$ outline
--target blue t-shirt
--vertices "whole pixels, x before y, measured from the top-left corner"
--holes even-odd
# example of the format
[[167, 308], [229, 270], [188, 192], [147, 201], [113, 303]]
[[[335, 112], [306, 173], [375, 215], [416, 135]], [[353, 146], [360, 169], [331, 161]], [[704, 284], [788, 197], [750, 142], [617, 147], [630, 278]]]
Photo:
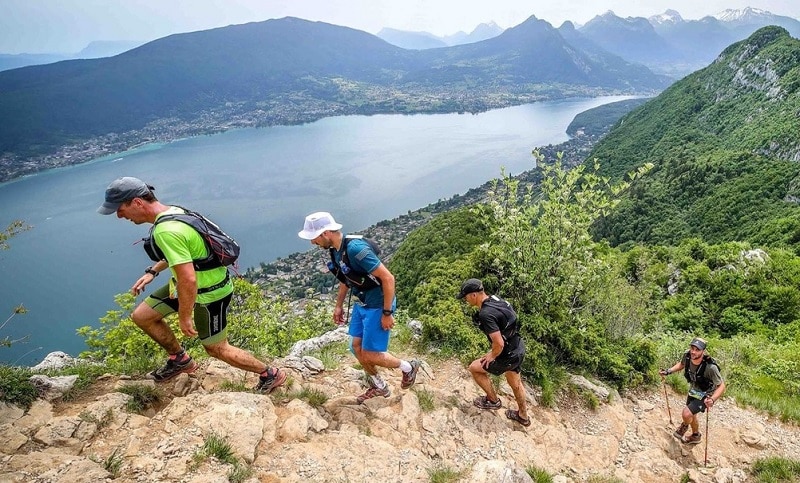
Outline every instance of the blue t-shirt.
[[[359, 272], [371, 273], [381, 264], [381, 260], [377, 256], [367, 242], [362, 239], [355, 238], [347, 240], [347, 255], [350, 269]], [[375, 287], [375, 288], [362, 292], [356, 288], [352, 288], [351, 292], [369, 308], [383, 308], [383, 292], [381, 287]], [[341, 265], [341, 251], [335, 251], [334, 256], [337, 263]], [[345, 236], [343, 233], [343, 240]]]

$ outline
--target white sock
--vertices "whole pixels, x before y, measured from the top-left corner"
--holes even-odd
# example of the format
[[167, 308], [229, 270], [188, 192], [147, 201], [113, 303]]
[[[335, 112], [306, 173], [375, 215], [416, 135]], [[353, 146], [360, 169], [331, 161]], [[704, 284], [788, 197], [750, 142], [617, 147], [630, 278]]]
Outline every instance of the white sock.
[[411, 364], [407, 361], [401, 359], [399, 368], [400, 366], [401, 371], [406, 373], [411, 372], [412, 368]]
[[370, 375], [371, 379], [373, 383], [376, 388], [381, 389], [385, 388], [386, 385], [379, 375], [375, 374], [377, 375]]

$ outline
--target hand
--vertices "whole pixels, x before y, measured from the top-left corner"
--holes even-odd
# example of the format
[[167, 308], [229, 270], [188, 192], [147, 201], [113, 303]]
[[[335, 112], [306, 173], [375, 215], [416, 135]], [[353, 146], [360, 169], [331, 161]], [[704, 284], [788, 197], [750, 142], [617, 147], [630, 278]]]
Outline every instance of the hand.
[[481, 365], [484, 369], [488, 369], [488, 366], [496, 359], [490, 356], [492, 355], [484, 355], [480, 360]]
[[394, 324], [394, 319], [393, 315], [382, 315], [381, 322], [382, 328], [385, 330], [389, 330], [393, 328]]
[[342, 307], [335, 307], [334, 311], [333, 312], [333, 321], [336, 325], [340, 326], [345, 324], [346, 322], [344, 315], [344, 312]]
[[197, 336], [198, 333], [195, 329], [192, 318], [186, 319], [181, 319], [179, 323], [180, 329], [185, 336], [190, 337]]
[[712, 397], [708, 396], [710, 397], [706, 397], [705, 401], [704, 401], [707, 408], [710, 408], [714, 406], [715, 402], [715, 401]]
[[663, 377], [669, 375], [669, 370], [665, 369], [663, 369], [659, 371], [659, 375], [661, 375]]
[[143, 292], [146, 285], [152, 281], [155, 277], [151, 274], [146, 273], [140, 277], [134, 284], [131, 289], [131, 293], [136, 296]]

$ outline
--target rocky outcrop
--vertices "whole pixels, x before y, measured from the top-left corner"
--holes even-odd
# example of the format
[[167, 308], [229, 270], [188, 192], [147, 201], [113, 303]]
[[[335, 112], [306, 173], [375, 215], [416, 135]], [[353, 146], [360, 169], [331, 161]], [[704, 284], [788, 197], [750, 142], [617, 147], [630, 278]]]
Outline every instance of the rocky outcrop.
[[[739, 408], [728, 399], [720, 400], [710, 417], [709, 465], [704, 464], [704, 445], [685, 446], [672, 436], [662, 391], [617, 396], [596, 381], [575, 378], [584, 389], [597, 395], [602, 403], [593, 411], [579, 398], [559, 397], [557, 410], [537, 406], [537, 392], [529, 388], [531, 426], [526, 428], [505, 418], [504, 411], [486, 411], [475, 408], [470, 401], [479, 393], [464, 367], [453, 361], [427, 365], [412, 390], [400, 390], [400, 372], [385, 372], [393, 394], [357, 405], [355, 396], [364, 390], [361, 371], [347, 365], [354, 360], [348, 356], [339, 369], [314, 373], [291, 369], [288, 385], [268, 396], [230, 388], [254, 384], [256, 378], [213, 359], [195, 373], [161, 385], [166, 401], [141, 415], [127, 410], [131, 396], [116, 391], [131, 383], [153, 385], [152, 381], [132, 381], [114, 376], [103, 378], [79, 399], [67, 401], [40, 399], [27, 411], [0, 403], [0, 481], [7, 482], [152, 482], [220, 482], [238, 468], [249, 470], [248, 482], [308, 482], [353, 481], [428, 482], [434, 472], [448, 470], [459, 473], [463, 482], [503, 481], [532, 482], [525, 469], [533, 466], [546, 470], [562, 483], [585, 481], [591, 475], [606, 475], [632, 482], [678, 481], [686, 475], [694, 482], [745, 482], [747, 468], [758, 458], [777, 455], [800, 459], [800, 429]], [[205, 443], [212, 437], [228, 443], [238, 465], [202, 456]], [[509, 387], [501, 383], [500, 392], [504, 407], [516, 407]], [[671, 415], [679, 415], [684, 397], [670, 393]]]

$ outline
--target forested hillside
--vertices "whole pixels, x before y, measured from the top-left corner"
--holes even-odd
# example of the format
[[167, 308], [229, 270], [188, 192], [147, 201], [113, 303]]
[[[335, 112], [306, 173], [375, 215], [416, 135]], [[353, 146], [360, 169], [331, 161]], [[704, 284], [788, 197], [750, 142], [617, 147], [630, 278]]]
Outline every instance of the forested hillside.
[[573, 169], [538, 158], [537, 174], [518, 179], [501, 177], [489, 191], [487, 202], [441, 216], [410, 235], [389, 264], [396, 273], [401, 305], [423, 321], [426, 343], [444, 353], [478, 355], [484, 340], [467, 322], [470, 312], [453, 298], [462, 279], [480, 277], [489, 291], [505, 297], [517, 308], [528, 350], [523, 373], [541, 386], [545, 396], [565, 370], [589, 372], [623, 389], [656, 381], [655, 367], [673, 363], [694, 334], [710, 338], [715, 356], [725, 361], [730, 393], [739, 403], [750, 404], [789, 419], [800, 420], [800, 285], [800, 257], [794, 252], [800, 220], [794, 193], [800, 144], [797, 129], [800, 45], [781, 28], [767, 27], [728, 49], [715, 64], [685, 79], [623, 118], [581, 166]]
[[689, 236], [698, 236], [709, 242], [743, 240], [780, 246], [798, 247], [800, 239], [800, 210], [796, 207], [800, 153], [800, 43], [780, 27], [765, 27], [746, 40], [732, 45], [713, 64], [676, 83], [659, 96], [622, 119], [617, 127], [595, 148], [590, 157], [601, 160], [603, 173], [619, 179], [626, 171], [649, 162], [654, 164], [654, 170], [632, 189], [629, 197], [599, 225], [597, 234], [615, 245], [628, 242], [664, 243], [674, 244]]

